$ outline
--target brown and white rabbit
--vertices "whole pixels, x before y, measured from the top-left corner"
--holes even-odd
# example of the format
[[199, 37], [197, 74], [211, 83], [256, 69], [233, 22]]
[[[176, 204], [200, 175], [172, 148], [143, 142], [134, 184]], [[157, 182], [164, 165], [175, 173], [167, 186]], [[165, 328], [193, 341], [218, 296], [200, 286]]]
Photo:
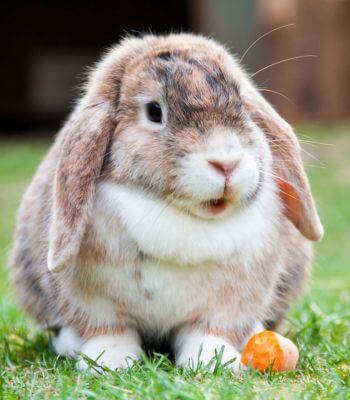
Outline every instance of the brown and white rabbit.
[[[234, 58], [221, 46], [211, 40], [189, 33], [126, 39], [110, 50], [91, 73], [84, 94], [60, 132], [27, 191], [21, 205], [11, 262], [12, 277], [16, 295], [26, 311], [44, 325], [61, 328], [53, 344], [59, 354], [70, 355], [80, 352], [110, 368], [124, 368], [130, 359], [139, 359], [143, 342], [166, 339], [174, 350], [177, 364], [182, 366], [195, 365], [199, 361], [206, 364], [223, 348], [222, 363], [235, 358], [232, 369], [238, 371], [241, 348], [251, 334], [266, 327], [276, 326], [304, 285], [312, 258], [311, 241], [319, 241], [323, 233], [301, 160], [299, 144], [291, 128], [260, 95]], [[81, 358], [77, 366], [82, 369], [89, 367]]]

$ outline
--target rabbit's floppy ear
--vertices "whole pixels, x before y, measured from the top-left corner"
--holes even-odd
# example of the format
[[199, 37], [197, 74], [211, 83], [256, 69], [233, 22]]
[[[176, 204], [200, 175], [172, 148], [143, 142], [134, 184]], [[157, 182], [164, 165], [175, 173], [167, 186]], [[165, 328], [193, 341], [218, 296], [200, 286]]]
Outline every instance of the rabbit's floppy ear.
[[285, 214], [302, 234], [308, 239], [314, 241], [320, 241], [323, 235], [323, 228], [321, 223], [315, 206], [307, 176], [304, 170], [299, 143], [291, 127], [255, 89], [249, 88], [243, 97], [243, 101], [246, 107], [249, 111], [252, 119], [264, 132], [268, 140], [272, 154], [273, 160], [273, 171], [277, 181], [281, 198], [284, 204]]
[[94, 198], [96, 181], [99, 177], [108, 146], [117, 124], [117, 112], [122, 81], [125, 73], [127, 64], [136, 55], [140, 55], [144, 49], [156, 39], [151, 35], [145, 39], [130, 37], [123, 39], [121, 43], [108, 51], [90, 75], [84, 97], [60, 132], [55, 145], [60, 152], [56, 170], [55, 181], [53, 191], [53, 206], [51, 224], [49, 235], [48, 262], [48, 268], [52, 271], [59, 271], [72, 264], [79, 251], [85, 232]]
[[60, 143], [60, 153], [57, 166], [53, 191], [53, 205], [51, 225], [49, 235], [48, 268], [52, 271], [59, 271], [71, 264], [79, 250], [82, 241], [95, 191], [95, 182], [100, 173], [104, 157], [114, 126], [112, 115], [112, 109], [106, 101], [95, 104], [79, 105], [62, 130], [59, 137]]

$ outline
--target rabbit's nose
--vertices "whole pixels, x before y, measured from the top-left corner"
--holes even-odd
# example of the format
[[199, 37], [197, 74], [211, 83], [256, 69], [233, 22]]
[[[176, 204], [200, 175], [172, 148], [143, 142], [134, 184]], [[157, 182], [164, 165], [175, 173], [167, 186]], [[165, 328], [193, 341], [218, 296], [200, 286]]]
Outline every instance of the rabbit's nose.
[[223, 160], [209, 159], [208, 162], [210, 164], [219, 172], [221, 173], [227, 178], [232, 175], [232, 173], [236, 167], [238, 163], [238, 160]]

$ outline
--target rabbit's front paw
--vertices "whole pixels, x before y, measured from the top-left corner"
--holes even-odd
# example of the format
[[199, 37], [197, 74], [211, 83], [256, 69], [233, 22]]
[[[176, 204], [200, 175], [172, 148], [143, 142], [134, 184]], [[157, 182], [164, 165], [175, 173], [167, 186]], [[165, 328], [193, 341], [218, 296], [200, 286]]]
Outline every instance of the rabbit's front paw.
[[76, 357], [76, 354], [80, 351], [83, 344], [82, 340], [76, 332], [69, 326], [63, 326], [60, 330], [57, 336], [52, 339], [52, 344], [55, 351], [58, 355], [65, 356]]
[[192, 331], [184, 330], [178, 336], [175, 343], [176, 351], [176, 361], [177, 365], [187, 368], [195, 369], [200, 365], [208, 367], [213, 371], [218, 363], [222, 365], [227, 365], [236, 375], [244, 368], [240, 361], [241, 356], [234, 346], [223, 339], [217, 336], [196, 331]]
[[87, 370], [92, 373], [103, 372], [103, 367], [113, 370], [121, 369], [125, 369], [132, 366], [134, 361], [139, 359], [142, 350], [141, 349], [139, 338], [137, 334], [132, 332], [127, 332], [117, 335], [105, 335], [93, 337], [82, 346], [81, 352], [82, 354], [79, 358], [76, 366], [78, 370]]

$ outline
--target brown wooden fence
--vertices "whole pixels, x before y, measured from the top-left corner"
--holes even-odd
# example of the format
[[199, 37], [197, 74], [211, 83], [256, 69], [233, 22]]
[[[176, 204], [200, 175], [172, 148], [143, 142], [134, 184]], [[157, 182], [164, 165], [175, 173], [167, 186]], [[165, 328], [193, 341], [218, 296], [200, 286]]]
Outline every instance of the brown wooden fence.
[[292, 107], [281, 98], [273, 98], [275, 103], [282, 113], [294, 119], [331, 120], [350, 118], [350, 0], [258, 0], [258, 12], [261, 31], [266, 31], [293, 22], [293, 26], [283, 29], [276, 35], [269, 35], [261, 44], [265, 62], [270, 63], [290, 57], [306, 55], [314, 55], [317, 57], [303, 58], [290, 61], [267, 70], [262, 76], [268, 81], [268, 86], [287, 95], [295, 103]]

